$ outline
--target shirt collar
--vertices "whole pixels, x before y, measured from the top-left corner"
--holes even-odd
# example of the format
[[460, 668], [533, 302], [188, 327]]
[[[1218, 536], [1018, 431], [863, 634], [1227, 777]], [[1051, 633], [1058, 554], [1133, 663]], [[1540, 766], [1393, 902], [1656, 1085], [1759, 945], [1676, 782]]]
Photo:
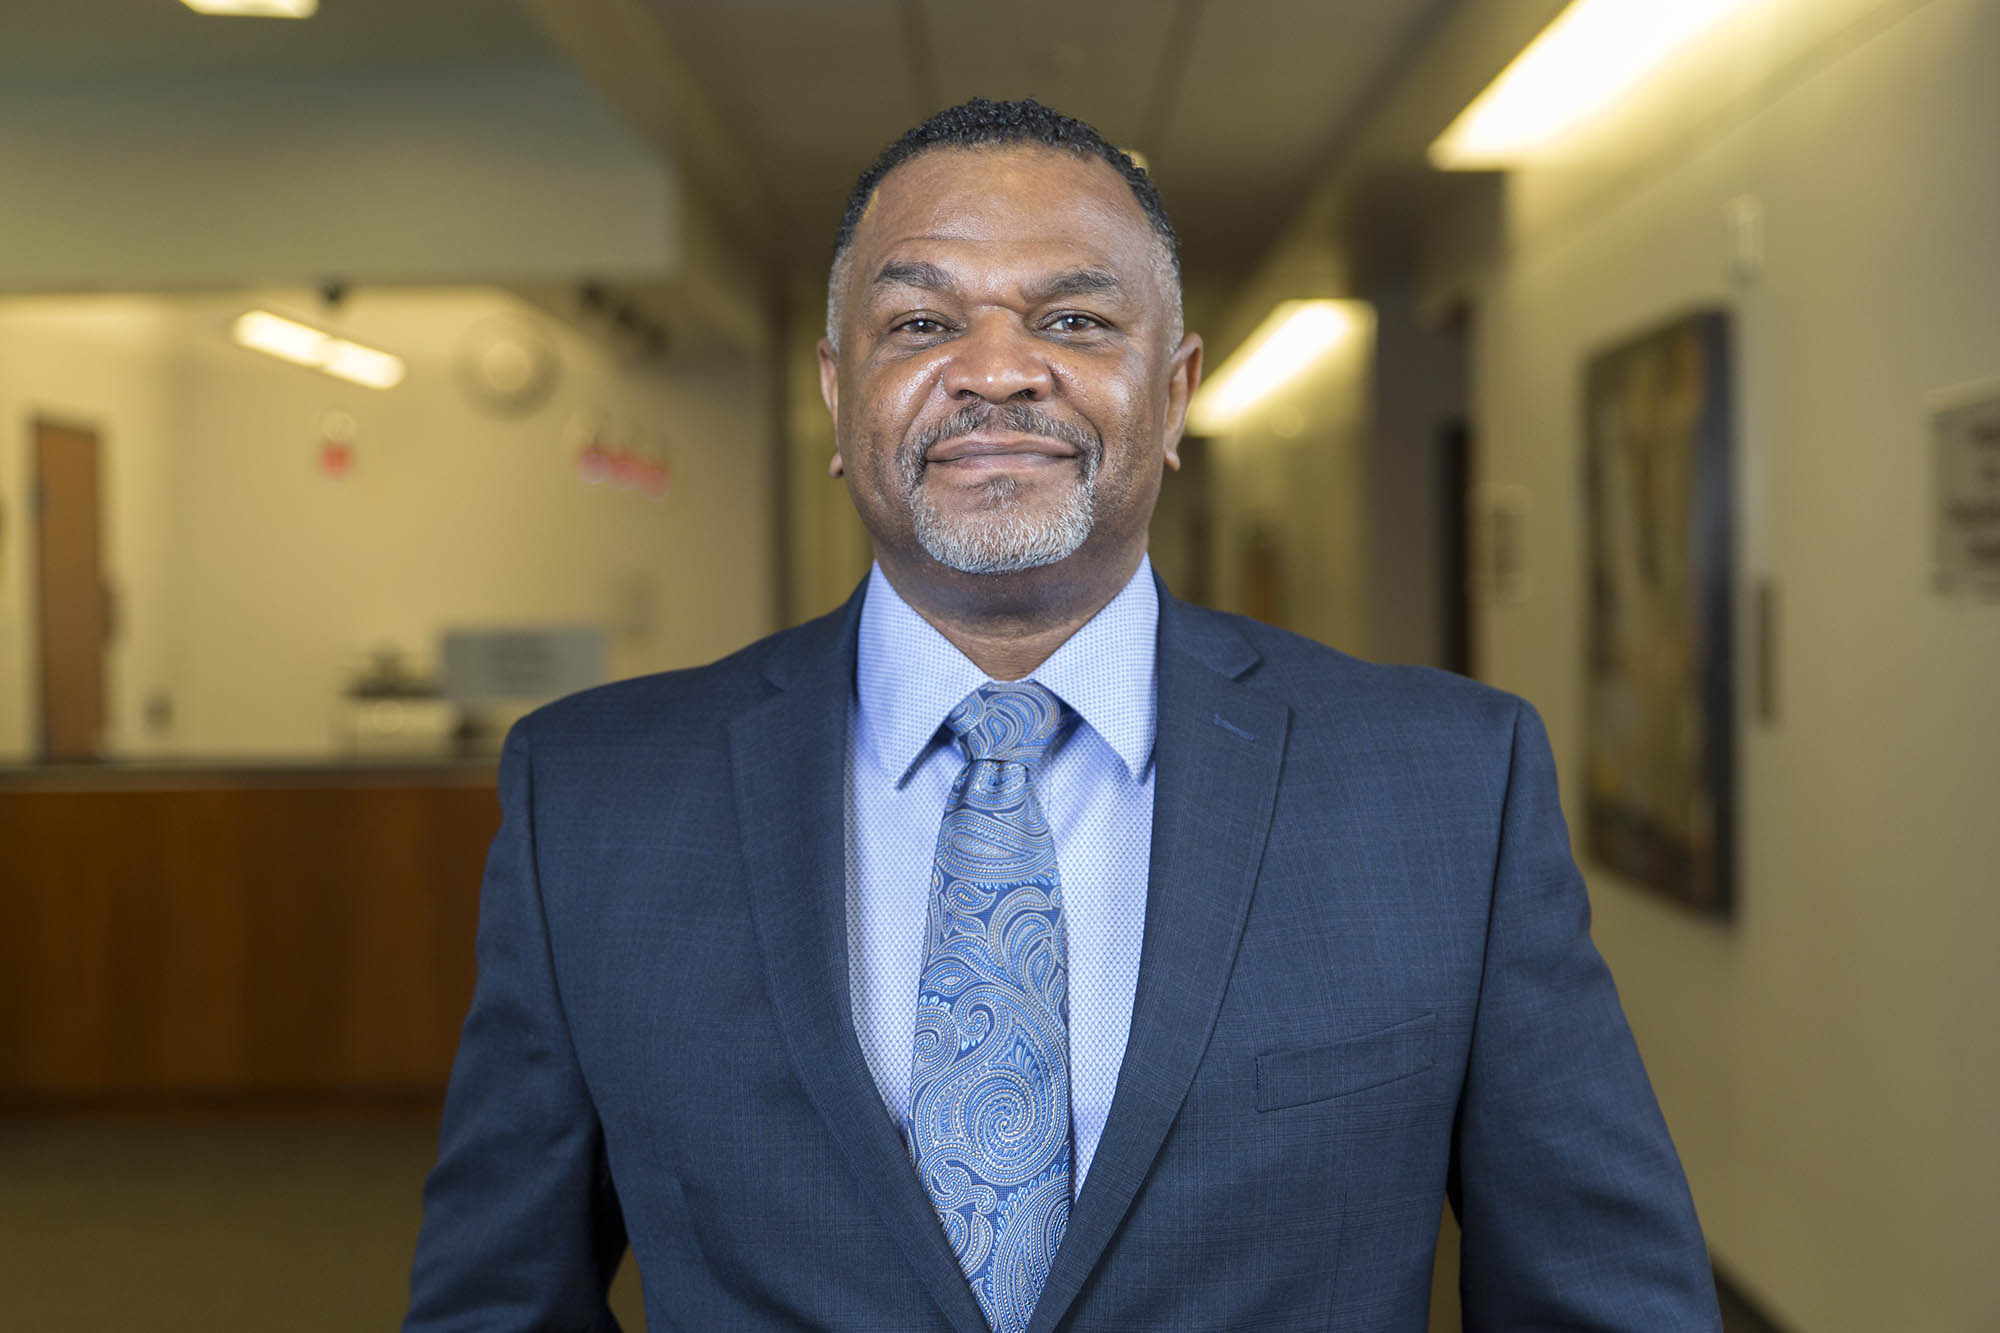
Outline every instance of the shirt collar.
[[[927, 752], [951, 709], [989, 678], [896, 593], [878, 566], [872, 567], [861, 613], [856, 663], [857, 739], [880, 769], [901, 783]], [[1048, 687], [1112, 748], [1135, 781], [1142, 778], [1151, 760], [1157, 728], [1156, 675], [1158, 596], [1147, 557], [1118, 595], [1066, 641], [1029, 677]]]

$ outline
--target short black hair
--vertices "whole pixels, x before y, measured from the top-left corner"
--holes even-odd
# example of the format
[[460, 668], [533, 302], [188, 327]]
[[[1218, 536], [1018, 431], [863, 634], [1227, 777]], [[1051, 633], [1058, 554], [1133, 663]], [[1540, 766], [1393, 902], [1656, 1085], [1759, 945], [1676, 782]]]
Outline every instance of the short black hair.
[[854, 231], [881, 181], [899, 165], [934, 149], [1037, 144], [1078, 156], [1100, 158], [1120, 173], [1163, 244], [1176, 277], [1180, 270], [1180, 244], [1163, 202], [1147, 172], [1090, 125], [1032, 100], [998, 101], [976, 98], [936, 113], [891, 144], [860, 177], [849, 197], [834, 245], [833, 260], [835, 267], [850, 245]]

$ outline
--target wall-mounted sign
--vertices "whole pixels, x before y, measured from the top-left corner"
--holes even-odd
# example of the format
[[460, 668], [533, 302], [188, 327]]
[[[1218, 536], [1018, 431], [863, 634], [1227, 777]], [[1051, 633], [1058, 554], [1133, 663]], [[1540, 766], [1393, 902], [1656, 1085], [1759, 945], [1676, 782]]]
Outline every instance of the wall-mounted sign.
[[1931, 416], [1935, 474], [1935, 572], [1938, 591], [2000, 598], [2000, 379], [1938, 395]]
[[355, 466], [358, 425], [354, 417], [344, 412], [332, 411], [323, 416], [320, 434], [321, 440], [316, 459], [317, 467], [323, 476], [337, 480], [347, 477]]
[[1515, 483], [1486, 483], [1477, 492], [1474, 514], [1474, 566], [1481, 597], [1494, 604], [1516, 605], [1526, 601], [1530, 593], [1527, 535], [1533, 495], [1526, 487]]
[[619, 490], [632, 491], [651, 499], [664, 499], [672, 489], [673, 475], [663, 438], [619, 425], [602, 413], [574, 417], [566, 430], [566, 446], [574, 450], [577, 476], [588, 485], [608, 484]]

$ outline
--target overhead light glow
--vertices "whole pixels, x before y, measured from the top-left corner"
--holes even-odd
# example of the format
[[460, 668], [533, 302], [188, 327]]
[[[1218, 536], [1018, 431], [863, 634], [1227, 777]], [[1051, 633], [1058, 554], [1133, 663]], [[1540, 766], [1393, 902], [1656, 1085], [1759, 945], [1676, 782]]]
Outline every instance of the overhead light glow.
[[337, 341], [332, 344], [328, 360], [321, 368], [328, 374], [371, 388], [386, 389], [394, 387], [403, 380], [405, 373], [404, 362], [394, 355], [349, 342]]
[[311, 327], [262, 310], [254, 310], [237, 318], [232, 333], [239, 345], [370, 388], [389, 389], [400, 383], [406, 374], [403, 361], [392, 354], [338, 338]]
[[1506, 168], [1536, 154], [1603, 110], [1729, 12], [1750, 0], [1573, 0], [1452, 123], [1429, 148], [1430, 163], [1442, 170], [1488, 170]]
[[1285, 301], [1277, 305], [1240, 348], [1198, 392], [1189, 410], [1188, 428], [1197, 434], [1216, 434], [1228, 429], [1345, 339], [1357, 327], [1356, 303], [1324, 299]]
[[318, 0], [181, 0], [187, 8], [204, 15], [303, 19], [311, 17], [318, 9]]
[[238, 344], [306, 367], [319, 368], [325, 364], [330, 337], [320, 331], [259, 309], [245, 313], [235, 322], [234, 335]]

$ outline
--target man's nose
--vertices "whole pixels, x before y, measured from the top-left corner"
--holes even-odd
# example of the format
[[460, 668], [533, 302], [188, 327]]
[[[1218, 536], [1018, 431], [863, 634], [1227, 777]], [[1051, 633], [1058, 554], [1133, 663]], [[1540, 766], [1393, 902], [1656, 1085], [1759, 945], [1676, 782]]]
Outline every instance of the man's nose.
[[1050, 397], [1054, 382], [1045, 344], [1016, 322], [1002, 317], [975, 321], [961, 336], [951, 342], [949, 359], [945, 367], [943, 387], [956, 400], [976, 398], [995, 403], [1013, 400], [1040, 401]]

